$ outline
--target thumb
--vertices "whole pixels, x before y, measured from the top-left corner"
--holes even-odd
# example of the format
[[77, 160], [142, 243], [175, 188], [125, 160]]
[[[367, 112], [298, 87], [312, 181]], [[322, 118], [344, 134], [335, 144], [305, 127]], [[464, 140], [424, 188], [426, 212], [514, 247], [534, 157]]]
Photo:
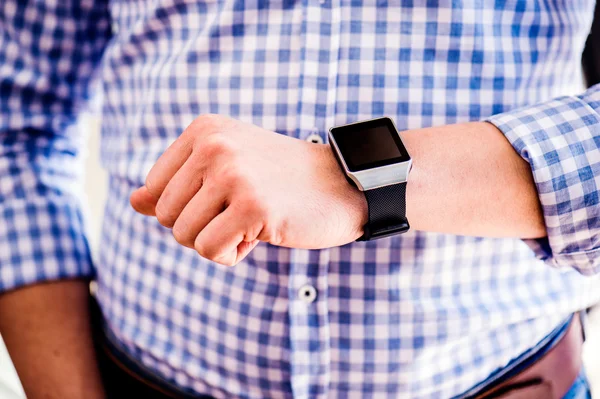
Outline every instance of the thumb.
[[130, 197], [130, 204], [137, 212], [147, 216], [155, 216], [155, 207], [158, 200], [153, 196], [150, 193], [147, 189], [146, 186], [142, 186], [133, 192]]

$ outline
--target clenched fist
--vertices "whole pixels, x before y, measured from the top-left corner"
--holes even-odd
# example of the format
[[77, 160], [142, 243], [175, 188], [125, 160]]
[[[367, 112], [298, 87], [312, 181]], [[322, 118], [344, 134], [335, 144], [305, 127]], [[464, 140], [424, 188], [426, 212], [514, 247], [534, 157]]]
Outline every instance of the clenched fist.
[[236, 265], [261, 241], [280, 246], [310, 249], [324, 248], [346, 244], [361, 236], [363, 227], [367, 220], [367, 204], [363, 193], [348, 183], [329, 146], [304, 142], [218, 115], [204, 115], [195, 120], [158, 160], [149, 173], [144, 186], [132, 193], [130, 200], [135, 210], [143, 214], [156, 217], [161, 224], [172, 229], [175, 239], [184, 246], [195, 248], [201, 256], [225, 265]]

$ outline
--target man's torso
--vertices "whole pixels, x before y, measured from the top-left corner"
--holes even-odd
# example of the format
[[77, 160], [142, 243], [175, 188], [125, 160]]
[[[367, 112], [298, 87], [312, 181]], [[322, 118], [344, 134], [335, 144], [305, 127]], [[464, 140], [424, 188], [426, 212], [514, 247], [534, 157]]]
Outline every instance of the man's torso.
[[[113, 1], [110, 10], [115, 35], [103, 60], [103, 162], [110, 175], [110, 192], [98, 262], [98, 297], [109, 324], [126, 349], [148, 366], [179, 385], [218, 397], [450, 397], [463, 392], [541, 340], [570, 313], [598, 301], [597, 278], [585, 278], [572, 271], [555, 270], [537, 260], [529, 247], [521, 240], [463, 237], [413, 231], [398, 237], [316, 251], [278, 248], [261, 243], [242, 264], [230, 269], [212, 263], [176, 243], [168, 229], [133, 212], [127, 198], [159, 156], [198, 114], [222, 113], [300, 139], [322, 138], [330, 126], [383, 115], [392, 117], [400, 130], [473, 120], [582, 89], [579, 58], [591, 20], [594, 1], [449, 1], [430, 6], [425, 0], [365, 2], [343, 1]], [[307, 284], [317, 289], [313, 303], [300, 297]]]

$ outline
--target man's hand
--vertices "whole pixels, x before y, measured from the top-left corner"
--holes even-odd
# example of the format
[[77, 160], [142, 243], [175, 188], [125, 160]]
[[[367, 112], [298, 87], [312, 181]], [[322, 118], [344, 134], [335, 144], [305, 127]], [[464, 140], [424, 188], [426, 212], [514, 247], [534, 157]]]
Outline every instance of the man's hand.
[[202, 256], [225, 265], [236, 265], [261, 241], [280, 246], [312, 249], [332, 247], [352, 242], [361, 236], [363, 227], [367, 220], [367, 204], [363, 193], [348, 183], [329, 146], [308, 143], [218, 115], [205, 115], [196, 119], [159, 159], [147, 177], [145, 186], [135, 191], [131, 197], [131, 205], [140, 213], [156, 217], [161, 224], [172, 229], [175, 239], [183, 245], [194, 248]]

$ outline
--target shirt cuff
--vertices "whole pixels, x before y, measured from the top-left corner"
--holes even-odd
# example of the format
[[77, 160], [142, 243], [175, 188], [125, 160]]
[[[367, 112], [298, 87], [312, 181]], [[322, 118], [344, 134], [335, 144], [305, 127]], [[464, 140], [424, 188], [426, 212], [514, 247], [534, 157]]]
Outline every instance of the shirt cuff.
[[55, 280], [70, 279], [91, 279], [94, 274], [88, 242], [85, 235], [84, 219], [78, 199], [55, 193], [49, 193], [43, 196], [34, 196], [23, 199], [14, 198], [0, 204], [0, 293], [27, 285]]
[[586, 275], [600, 273], [600, 211], [598, 191], [600, 184], [600, 117], [596, 105], [600, 104], [600, 90], [595, 89], [579, 97], [563, 97], [534, 106], [519, 109], [491, 117], [488, 121], [500, 129], [520, 156], [530, 164], [543, 212], [548, 236], [539, 240], [524, 240], [540, 258], [553, 267], [571, 267]]

